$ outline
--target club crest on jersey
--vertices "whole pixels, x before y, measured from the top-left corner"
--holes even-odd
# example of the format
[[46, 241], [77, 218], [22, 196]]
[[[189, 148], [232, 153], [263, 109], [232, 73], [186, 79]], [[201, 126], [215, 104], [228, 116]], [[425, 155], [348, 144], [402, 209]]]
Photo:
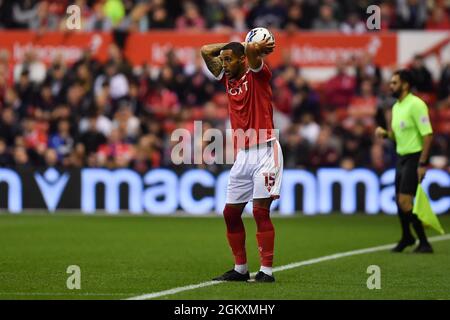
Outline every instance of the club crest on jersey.
[[234, 87], [228, 89], [228, 93], [233, 96], [242, 94], [244, 92], [243, 88], [244, 88], [246, 93], [248, 90], [248, 85], [247, 87], [248, 81], [244, 81], [240, 86]]
[[400, 125], [399, 123], [401, 129], [403, 129], [407, 126], [406, 125], [405, 121], [400, 121]]

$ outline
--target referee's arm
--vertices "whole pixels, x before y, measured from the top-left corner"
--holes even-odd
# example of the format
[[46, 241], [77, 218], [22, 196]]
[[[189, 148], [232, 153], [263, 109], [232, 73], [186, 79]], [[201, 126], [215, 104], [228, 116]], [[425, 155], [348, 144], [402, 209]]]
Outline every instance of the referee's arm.
[[423, 147], [420, 158], [419, 159], [419, 163], [417, 171], [418, 177], [419, 182], [423, 182], [422, 181], [425, 176], [428, 164], [429, 164], [429, 154], [431, 147], [433, 136], [432, 132], [431, 133], [424, 136], [423, 137]]
[[389, 131], [381, 127], [377, 127], [375, 131], [375, 136], [378, 138], [384, 138], [382, 139], [388, 138], [394, 141], [395, 141], [395, 135], [392, 130], [389, 130]]
[[429, 163], [429, 158], [431, 146], [433, 138], [433, 132], [426, 104], [421, 100], [415, 107], [412, 113], [412, 117], [415, 123], [418, 130], [418, 133], [422, 136], [423, 140], [421, 155], [420, 154], [418, 169], [418, 177], [420, 183], [425, 175], [427, 167]]
[[433, 138], [433, 134], [431, 133], [424, 136], [423, 137], [423, 149], [419, 160], [419, 164], [422, 165], [427, 165], [429, 160], [429, 155]]

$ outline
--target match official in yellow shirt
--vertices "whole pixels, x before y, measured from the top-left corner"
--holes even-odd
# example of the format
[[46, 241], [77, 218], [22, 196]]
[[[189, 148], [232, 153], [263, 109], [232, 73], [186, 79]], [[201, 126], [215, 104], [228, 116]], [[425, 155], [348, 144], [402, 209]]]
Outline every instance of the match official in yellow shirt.
[[402, 229], [402, 237], [392, 252], [401, 252], [408, 246], [415, 244], [416, 240], [410, 230], [411, 223], [419, 240], [419, 244], [413, 252], [420, 253], [432, 253], [433, 249], [428, 241], [422, 224], [416, 215], [412, 213], [413, 201], [418, 185], [424, 178], [429, 158], [429, 153], [432, 141], [432, 127], [429, 118], [427, 106], [423, 100], [411, 93], [412, 76], [410, 71], [404, 69], [394, 72], [390, 82], [390, 88], [394, 97], [398, 99], [392, 110], [391, 128], [388, 132], [385, 128], [378, 127], [375, 132], [376, 137], [392, 139], [396, 144], [397, 161], [395, 182], [397, 207]]

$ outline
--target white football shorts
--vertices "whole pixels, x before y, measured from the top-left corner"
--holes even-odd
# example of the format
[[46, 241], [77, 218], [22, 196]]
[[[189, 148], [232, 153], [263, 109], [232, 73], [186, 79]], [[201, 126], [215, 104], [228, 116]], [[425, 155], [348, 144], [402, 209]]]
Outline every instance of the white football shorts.
[[272, 140], [266, 143], [251, 147], [247, 149], [240, 149], [237, 154], [236, 160], [232, 167], [229, 175], [226, 199], [226, 203], [232, 204], [248, 202], [253, 199], [270, 198], [276, 199], [279, 198], [283, 171], [283, 157], [281, 147], [277, 140]]

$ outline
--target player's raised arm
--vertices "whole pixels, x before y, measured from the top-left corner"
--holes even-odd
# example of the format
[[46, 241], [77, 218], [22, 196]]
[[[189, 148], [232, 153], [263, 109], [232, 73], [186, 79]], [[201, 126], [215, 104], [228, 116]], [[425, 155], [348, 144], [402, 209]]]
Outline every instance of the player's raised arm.
[[252, 42], [244, 44], [246, 49], [245, 51], [249, 66], [252, 69], [259, 69], [262, 64], [262, 60], [263, 56], [272, 53], [275, 47], [275, 43], [268, 39], [257, 42]]
[[202, 46], [201, 51], [202, 57], [205, 62], [206, 65], [211, 73], [216, 77], [218, 77], [223, 69], [221, 61], [219, 57], [220, 52], [222, 48], [222, 47], [226, 45], [226, 43], [219, 43], [215, 44], [211, 44]]

